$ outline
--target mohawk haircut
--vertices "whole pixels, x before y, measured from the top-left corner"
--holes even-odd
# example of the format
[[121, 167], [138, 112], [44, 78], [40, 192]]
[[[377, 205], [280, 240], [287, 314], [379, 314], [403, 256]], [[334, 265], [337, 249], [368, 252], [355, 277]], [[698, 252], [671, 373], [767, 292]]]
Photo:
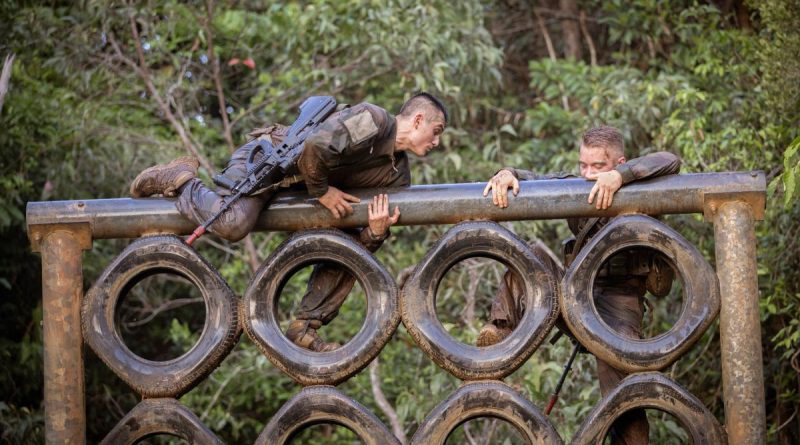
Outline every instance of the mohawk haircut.
[[399, 115], [404, 117], [408, 117], [419, 111], [435, 110], [443, 114], [445, 126], [448, 122], [448, 113], [443, 103], [437, 98], [431, 94], [426, 92], [419, 92], [414, 95], [404, 103], [400, 110]]
[[584, 133], [582, 140], [582, 145], [587, 147], [598, 148], [602, 148], [613, 151], [619, 154], [619, 156], [624, 156], [624, 140], [620, 130], [614, 127], [605, 125], [601, 125], [590, 129]]

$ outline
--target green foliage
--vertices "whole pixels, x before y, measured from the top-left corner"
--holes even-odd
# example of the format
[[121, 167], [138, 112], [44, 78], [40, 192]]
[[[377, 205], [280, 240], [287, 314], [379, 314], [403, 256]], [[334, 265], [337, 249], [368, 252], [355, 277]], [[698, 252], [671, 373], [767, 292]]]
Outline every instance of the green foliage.
[[28, 407], [17, 408], [12, 405], [10, 406], [4, 402], [0, 402], [0, 439], [3, 443], [16, 444], [36, 443], [43, 435], [43, 414], [40, 412], [33, 412]]
[[[783, 162], [783, 172], [779, 178], [780, 182], [783, 187], [784, 197], [784, 206], [787, 210], [791, 208], [795, 202], [796, 196], [800, 195], [800, 181], [798, 177], [800, 177], [800, 153], [797, 152], [800, 150], [800, 135], [793, 140], [784, 153]], [[770, 191], [774, 194], [779, 181], [777, 179], [770, 184]]]
[[800, 107], [800, 30], [797, 25], [797, 18], [800, 13], [800, 4], [791, 0], [753, 0], [749, 2], [760, 15], [764, 25], [760, 36], [759, 49], [760, 47], [759, 61], [762, 66], [763, 81], [761, 82], [768, 105], [774, 108], [773, 117], [790, 125], [797, 125], [797, 114]]

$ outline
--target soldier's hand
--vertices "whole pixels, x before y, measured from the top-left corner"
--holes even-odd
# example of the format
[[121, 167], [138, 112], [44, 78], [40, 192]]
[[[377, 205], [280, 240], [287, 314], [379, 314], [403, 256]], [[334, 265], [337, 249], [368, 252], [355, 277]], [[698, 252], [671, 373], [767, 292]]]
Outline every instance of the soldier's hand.
[[387, 194], [380, 194], [372, 198], [372, 202], [368, 203], [369, 229], [373, 236], [378, 237], [383, 237], [388, 229], [397, 222], [400, 216], [399, 207], [395, 207], [393, 216], [389, 212], [389, 200]]
[[609, 171], [587, 176], [585, 179], [597, 181], [592, 189], [588, 198], [588, 203], [591, 204], [596, 196], [597, 199], [596, 204], [596, 209], [607, 209], [612, 205], [614, 193], [622, 187], [622, 175], [616, 170]]
[[508, 189], [511, 188], [515, 197], [518, 193], [520, 188], [518, 180], [511, 171], [505, 169], [498, 172], [487, 184], [483, 192], [483, 196], [486, 197], [491, 189], [492, 195], [492, 200], [493, 204], [499, 207], [504, 208], [508, 207]]
[[319, 202], [329, 210], [336, 219], [345, 217], [353, 213], [353, 209], [350, 203], [359, 203], [361, 199], [343, 192], [335, 187], [329, 186], [327, 192], [319, 198]]

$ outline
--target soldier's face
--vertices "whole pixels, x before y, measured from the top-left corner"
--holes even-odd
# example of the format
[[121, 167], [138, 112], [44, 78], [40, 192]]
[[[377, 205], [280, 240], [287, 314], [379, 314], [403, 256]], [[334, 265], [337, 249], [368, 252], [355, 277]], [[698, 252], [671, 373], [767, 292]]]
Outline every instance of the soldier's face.
[[444, 119], [441, 113], [436, 113], [436, 115], [431, 117], [426, 116], [426, 113], [420, 113], [414, 116], [412, 123], [412, 129], [409, 135], [410, 142], [410, 146], [409, 150], [418, 156], [426, 156], [431, 150], [439, 145], [441, 135], [444, 130]]
[[580, 160], [579, 162], [580, 174], [583, 178], [590, 179], [595, 179], [597, 174], [610, 171], [621, 163], [625, 162], [624, 156], [620, 156], [613, 150], [602, 147], [598, 147], [581, 145], [580, 150]]

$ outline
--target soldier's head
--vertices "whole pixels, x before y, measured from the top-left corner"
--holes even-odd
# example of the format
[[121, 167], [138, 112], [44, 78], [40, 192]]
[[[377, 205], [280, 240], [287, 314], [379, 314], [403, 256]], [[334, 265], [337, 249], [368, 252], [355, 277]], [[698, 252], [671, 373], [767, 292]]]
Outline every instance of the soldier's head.
[[626, 162], [624, 151], [624, 143], [622, 134], [617, 128], [603, 125], [589, 130], [583, 135], [582, 142], [580, 148], [580, 159], [579, 164], [581, 176], [588, 179], [594, 179], [597, 174], [610, 171], [620, 164]]
[[424, 156], [435, 147], [439, 145], [440, 137], [448, 121], [448, 115], [445, 106], [439, 99], [428, 93], [422, 92], [414, 95], [404, 103], [397, 117], [397, 130], [396, 149], [410, 151], [419, 156]]

